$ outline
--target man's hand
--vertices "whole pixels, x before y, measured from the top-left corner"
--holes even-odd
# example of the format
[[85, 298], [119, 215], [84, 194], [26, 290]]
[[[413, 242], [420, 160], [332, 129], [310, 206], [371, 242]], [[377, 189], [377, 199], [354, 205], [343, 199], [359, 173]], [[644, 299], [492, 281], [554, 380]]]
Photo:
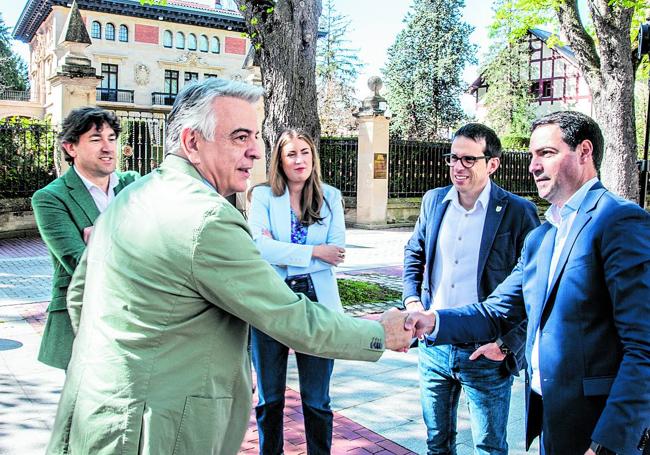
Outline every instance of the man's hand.
[[313, 246], [312, 257], [321, 260], [329, 264], [336, 266], [343, 262], [345, 259], [345, 249], [341, 247], [334, 245], [324, 244]]
[[469, 358], [470, 360], [474, 360], [478, 359], [481, 355], [491, 360], [496, 361], [502, 361], [506, 356], [497, 345], [495, 342], [493, 342], [481, 346], [472, 353]]
[[436, 322], [435, 314], [431, 309], [430, 311], [410, 312], [405, 322], [405, 328], [408, 330], [412, 330], [414, 334], [413, 336], [421, 339], [425, 336], [429, 334], [434, 330]]
[[585, 453], [584, 455], [596, 455], [594, 451], [589, 448]]
[[419, 300], [412, 300], [405, 304], [406, 310], [409, 312], [423, 312], [424, 310], [423, 303]]
[[405, 330], [405, 324], [408, 314], [399, 311], [395, 308], [391, 308], [388, 312], [383, 313], [379, 321], [383, 326], [385, 334], [385, 345], [387, 349], [398, 351], [408, 347], [410, 344], [413, 337], [413, 330]]
[[84, 227], [82, 235], [84, 243], [87, 245], [91, 235], [93, 228], [93, 226], [89, 226], [85, 228]]

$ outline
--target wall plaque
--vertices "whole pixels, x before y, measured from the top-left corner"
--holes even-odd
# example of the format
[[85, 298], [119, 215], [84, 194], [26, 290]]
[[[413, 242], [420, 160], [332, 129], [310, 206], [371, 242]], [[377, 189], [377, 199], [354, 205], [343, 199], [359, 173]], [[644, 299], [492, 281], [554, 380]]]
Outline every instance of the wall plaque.
[[373, 179], [387, 179], [387, 153], [375, 153], [373, 163]]

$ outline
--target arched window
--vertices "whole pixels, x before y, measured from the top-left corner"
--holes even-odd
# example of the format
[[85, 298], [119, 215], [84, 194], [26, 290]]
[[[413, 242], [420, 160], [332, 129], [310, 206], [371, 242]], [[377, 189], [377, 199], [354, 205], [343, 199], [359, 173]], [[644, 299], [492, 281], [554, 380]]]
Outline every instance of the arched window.
[[201, 35], [199, 39], [199, 50], [203, 52], [208, 52], [208, 48], [209, 44], [208, 41], [208, 37], [205, 35]]
[[213, 35], [211, 42], [211, 52], [214, 53], [220, 53], [220, 42], [218, 38], [214, 36]]
[[196, 50], [197, 48], [197, 42], [196, 35], [192, 33], [191, 32], [188, 36], [188, 49], [191, 50]]
[[185, 47], [185, 37], [183, 33], [181, 32], [177, 32], [176, 35], [176, 48], [179, 49], [184, 49]]
[[124, 42], [128, 42], [128, 28], [127, 26], [122, 24], [119, 29], [119, 41]]
[[167, 48], [169, 48], [173, 47], [173, 33], [169, 30], [165, 30], [163, 36], [163, 46]]
[[115, 26], [111, 23], [107, 23], [105, 29], [105, 39], [114, 41], [115, 39]]
[[98, 21], [94, 21], [92, 22], [91, 31], [91, 37], [97, 39], [101, 39], [101, 25]]

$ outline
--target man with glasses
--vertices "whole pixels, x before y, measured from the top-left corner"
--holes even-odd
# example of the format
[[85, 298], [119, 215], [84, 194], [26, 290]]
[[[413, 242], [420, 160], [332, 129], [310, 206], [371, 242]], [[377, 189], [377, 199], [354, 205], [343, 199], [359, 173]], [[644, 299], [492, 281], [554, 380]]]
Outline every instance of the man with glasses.
[[[515, 265], [527, 233], [540, 224], [535, 204], [499, 188], [490, 178], [500, 166], [501, 143], [494, 131], [482, 124], [470, 123], [457, 130], [450, 151], [445, 157], [453, 186], [429, 190], [423, 198], [420, 215], [412, 236], [405, 248], [404, 271], [404, 304], [408, 310], [456, 308], [485, 299], [510, 272]], [[470, 411], [472, 435], [476, 454], [508, 454], [506, 431], [513, 375], [523, 368], [523, 347], [526, 335], [523, 324], [499, 338], [486, 344], [474, 343], [440, 346], [429, 346], [421, 341], [419, 348], [420, 387], [424, 421], [427, 427], [428, 454], [456, 454], [456, 416], [461, 387], [465, 392]]]

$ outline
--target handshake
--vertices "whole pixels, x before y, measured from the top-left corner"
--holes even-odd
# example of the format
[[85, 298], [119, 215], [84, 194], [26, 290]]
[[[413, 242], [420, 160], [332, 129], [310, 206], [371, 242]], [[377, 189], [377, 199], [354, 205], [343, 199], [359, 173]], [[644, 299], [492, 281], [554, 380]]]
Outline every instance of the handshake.
[[382, 314], [379, 321], [384, 328], [385, 336], [385, 348], [396, 351], [406, 351], [412, 342], [413, 338], [421, 338], [431, 333], [435, 326], [435, 314], [431, 311], [401, 311], [393, 308]]

